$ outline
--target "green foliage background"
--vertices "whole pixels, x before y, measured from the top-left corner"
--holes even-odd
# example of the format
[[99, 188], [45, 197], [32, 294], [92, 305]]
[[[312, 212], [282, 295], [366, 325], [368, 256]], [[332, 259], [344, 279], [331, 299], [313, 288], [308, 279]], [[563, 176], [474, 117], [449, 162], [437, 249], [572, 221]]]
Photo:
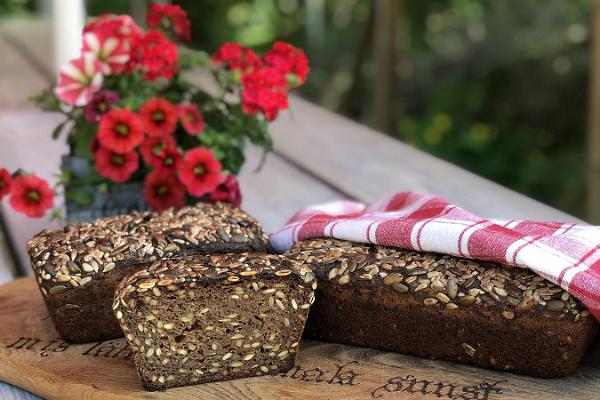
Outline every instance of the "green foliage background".
[[[497, 0], [493, 1], [459, 0], [440, 0], [432, 1], [404, 0], [397, 20], [397, 49], [394, 82], [393, 119], [389, 133], [406, 142], [521, 192], [579, 216], [583, 216], [585, 127], [589, 62], [590, 0]], [[364, 35], [369, 26], [372, 2], [367, 0], [325, 0], [321, 1], [273, 0], [236, 1], [230, 0], [180, 0], [181, 4], [189, 11], [194, 24], [194, 44], [212, 50], [224, 41], [238, 41], [261, 50], [279, 37], [306, 49], [313, 71], [302, 93], [311, 100], [365, 123], [370, 122], [371, 82], [375, 70], [372, 57], [372, 38]]]
[[[392, 82], [394, 98], [389, 133], [401, 140], [570, 213], [585, 217], [583, 207], [585, 160], [585, 131], [589, 61], [591, 0], [427, 0], [396, 0], [401, 4], [397, 22], [397, 40], [395, 74]], [[225, 41], [237, 41], [261, 51], [279, 38], [305, 48], [311, 61], [312, 72], [301, 94], [314, 101], [364, 123], [371, 122], [372, 80], [376, 70], [372, 54], [372, 37], [368, 36], [373, 0], [178, 0], [190, 15], [193, 25], [193, 45], [211, 51]], [[90, 0], [87, 7], [93, 14], [107, 11], [126, 12], [130, 2], [123, 0]], [[21, 3], [16, 0], [2, 0], [0, 6]]]

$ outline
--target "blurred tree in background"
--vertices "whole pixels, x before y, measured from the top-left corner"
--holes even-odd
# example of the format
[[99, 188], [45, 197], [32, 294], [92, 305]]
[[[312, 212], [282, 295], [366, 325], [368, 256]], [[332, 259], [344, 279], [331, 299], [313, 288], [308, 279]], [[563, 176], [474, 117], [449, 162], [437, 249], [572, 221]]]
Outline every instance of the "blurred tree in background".
[[[576, 215], [583, 216], [583, 200], [585, 177], [584, 147], [589, 59], [589, 28], [592, 4], [590, 0], [547, 0], [542, 3], [535, 0], [498, 0], [491, 2], [469, 0], [403, 1], [398, 0], [395, 34], [395, 59], [392, 78], [391, 121], [386, 121], [387, 132], [408, 143], [509, 187]], [[368, 0], [202, 0], [180, 0], [193, 19], [195, 44], [212, 50], [224, 41], [238, 41], [261, 50], [278, 38], [282, 38], [306, 49], [313, 70], [302, 95], [327, 107], [364, 123], [372, 123], [373, 81], [378, 70], [373, 51], [376, 38], [372, 30], [379, 22], [374, 15], [373, 2]]]
[[[472, 0], [258, 0], [178, 0], [193, 21], [193, 45], [212, 51], [225, 41], [236, 41], [262, 52], [275, 40], [282, 39], [304, 48], [311, 61], [312, 72], [302, 92], [306, 98], [361, 122], [381, 127], [390, 135], [488, 178], [578, 216], [584, 216], [585, 150], [585, 130], [590, 52], [589, 34], [592, 0], [498, 0], [492, 1]], [[383, 22], [373, 5], [386, 2], [393, 5], [395, 22], [390, 29], [393, 57], [388, 57], [390, 98], [385, 104], [390, 109], [384, 121], [375, 121], [376, 91], [381, 61], [375, 51]], [[143, 0], [88, 0], [88, 9], [92, 15], [104, 12], [129, 12], [134, 5], [138, 10]], [[26, 1], [0, 0], [0, 10]]]

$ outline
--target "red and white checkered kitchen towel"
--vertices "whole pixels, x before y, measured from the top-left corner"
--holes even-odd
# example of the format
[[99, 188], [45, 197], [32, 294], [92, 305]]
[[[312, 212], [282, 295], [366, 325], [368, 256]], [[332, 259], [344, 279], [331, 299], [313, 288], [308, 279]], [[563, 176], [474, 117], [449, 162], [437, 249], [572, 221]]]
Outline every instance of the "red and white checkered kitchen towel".
[[528, 268], [566, 290], [585, 304], [593, 315], [600, 320], [600, 227], [581, 224], [511, 220], [482, 219], [438, 197], [412, 192], [401, 192], [369, 205], [348, 201], [340, 201], [304, 208], [292, 217], [285, 227], [270, 235], [270, 245], [277, 251], [282, 252], [291, 248], [295, 242], [310, 238], [327, 237], [358, 242], [447, 254], [480, 260], [486, 260]]

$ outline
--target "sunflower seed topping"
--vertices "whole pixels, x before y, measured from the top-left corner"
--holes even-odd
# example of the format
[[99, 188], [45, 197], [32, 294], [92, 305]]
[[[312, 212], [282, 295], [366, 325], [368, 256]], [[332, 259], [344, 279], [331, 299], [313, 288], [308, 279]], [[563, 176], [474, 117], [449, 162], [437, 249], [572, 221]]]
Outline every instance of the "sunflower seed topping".
[[426, 253], [374, 245], [368, 245], [333, 239], [313, 239], [297, 243], [287, 255], [305, 261], [313, 266], [317, 277], [353, 287], [388, 287], [401, 296], [412, 296], [425, 305], [453, 310], [486, 307], [495, 308], [506, 319], [513, 320], [523, 311], [536, 310], [548, 316], [558, 313], [570, 320], [578, 320], [589, 314], [581, 304], [561, 288], [528, 270], [522, 268], [431, 253]]

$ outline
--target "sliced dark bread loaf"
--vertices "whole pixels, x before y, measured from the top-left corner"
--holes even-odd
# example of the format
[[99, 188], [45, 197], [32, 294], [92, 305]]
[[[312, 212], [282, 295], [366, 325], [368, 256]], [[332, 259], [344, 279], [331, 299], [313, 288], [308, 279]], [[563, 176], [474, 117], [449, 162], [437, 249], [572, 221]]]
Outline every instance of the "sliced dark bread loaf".
[[210, 204], [199, 203], [176, 211], [171, 210], [160, 213], [147, 212], [116, 216], [67, 226], [63, 230], [43, 231], [28, 242], [28, 249], [35, 274], [52, 320], [62, 338], [70, 342], [85, 342], [120, 337], [122, 333], [111, 309], [115, 288], [122, 278], [136, 271], [145, 262], [182, 255], [266, 250], [266, 237], [256, 220], [243, 211], [224, 203]]
[[562, 377], [575, 371], [597, 330], [598, 323], [581, 304], [558, 286], [525, 269], [431, 253], [424, 253], [334, 240], [320, 239], [298, 243], [290, 252], [290, 256], [313, 265], [318, 282], [317, 299], [311, 311], [306, 330], [307, 335], [322, 340], [394, 351], [425, 357], [448, 360], [542, 377]]
[[316, 286], [313, 272], [282, 256], [261, 254], [230, 254], [226, 255], [194, 256], [157, 262], [123, 280], [116, 291], [113, 308], [132, 350], [138, 373], [146, 390], [157, 390], [200, 383], [279, 373], [289, 370], [294, 364], [301, 336]]

